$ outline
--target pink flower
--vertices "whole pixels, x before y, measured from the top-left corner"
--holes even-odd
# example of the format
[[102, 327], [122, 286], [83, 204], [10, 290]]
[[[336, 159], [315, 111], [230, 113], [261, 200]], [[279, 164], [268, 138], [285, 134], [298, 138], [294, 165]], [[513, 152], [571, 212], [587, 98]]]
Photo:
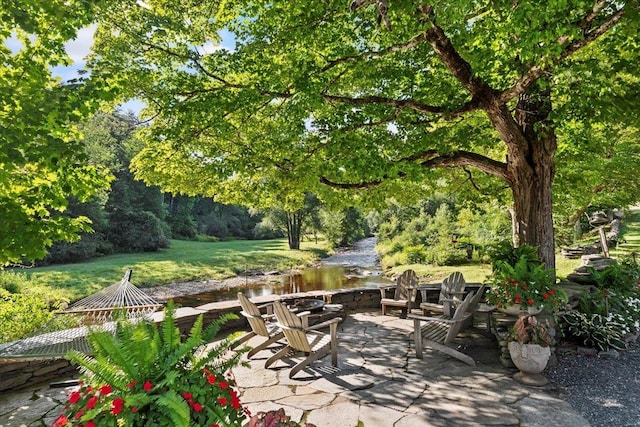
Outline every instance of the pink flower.
[[150, 381], [146, 381], [143, 385], [143, 389], [145, 392], [149, 392], [152, 388], [153, 386], [151, 382]]

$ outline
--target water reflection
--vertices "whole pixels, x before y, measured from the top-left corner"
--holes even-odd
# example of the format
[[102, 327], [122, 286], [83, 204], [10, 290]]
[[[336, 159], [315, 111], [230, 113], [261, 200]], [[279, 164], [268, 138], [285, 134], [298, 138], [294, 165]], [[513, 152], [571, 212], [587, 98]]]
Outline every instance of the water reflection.
[[175, 302], [183, 306], [196, 306], [216, 301], [235, 300], [238, 292], [243, 291], [249, 298], [258, 296], [279, 295], [320, 290], [333, 290], [350, 288], [367, 287], [376, 288], [381, 285], [392, 282], [382, 274], [379, 265], [378, 258], [374, 250], [375, 246], [375, 238], [368, 238], [359, 242], [351, 249], [343, 251], [323, 261], [320, 266], [306, 269], [294, 274], [283, 276], [279, 283], [264, 283], [248, 284], [244, 286], [223, 289], [192, 295], [174, 298]]

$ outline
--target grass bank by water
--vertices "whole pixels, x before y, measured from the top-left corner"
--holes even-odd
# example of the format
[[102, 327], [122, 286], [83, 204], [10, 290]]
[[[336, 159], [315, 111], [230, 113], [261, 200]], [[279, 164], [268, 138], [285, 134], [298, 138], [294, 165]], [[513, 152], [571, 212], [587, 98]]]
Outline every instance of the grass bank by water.
[[319, 259], [328, 255], [328, 251], [323, 243], [302, 242], [300, 251], [289, 250], [285, 239], [255, 241], [239, 240], [224, 242], [197, 242], [172, 240], [170, 248], [155, 252], [111, 255], [81, 263], [49, 266], [22, 270], [29, 276], [38, 281], [43, 289], [61, 294], [72, 301], [91, 294], [119, 281], [128, 267], [133, 270], [132, 283], [139, 287], [154, 286], [172, 283], [212, 279], [222, 279], [242, 274], [245, 270], [256, 271], [286, 270], [311, 264]]

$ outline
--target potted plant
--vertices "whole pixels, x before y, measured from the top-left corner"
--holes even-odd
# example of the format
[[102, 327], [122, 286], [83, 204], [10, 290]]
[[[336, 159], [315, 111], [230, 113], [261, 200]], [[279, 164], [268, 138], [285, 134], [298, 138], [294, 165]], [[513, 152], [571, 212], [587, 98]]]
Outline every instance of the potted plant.
[[541, 322], [534, 316], [522, 312], [507, 336], [509, 352], [514, 365], [521, 371], [514, 376], [514, 380], [530, 385], [545, 385], [548, 381], [540, 374], [546, 367], [551, 353], [550, 346], [553, 342], [553, 330], [547, 321]]
[[565, 298], [564, 292], [555, 285], [555, 271], [551, 269], [546, 269], [543, 264], [534, 261], [527, 255], [522, 255], [514, 265], [504, 261], [495, 261], [494, 266], [494, 271], [488, 280], [489, 289], [486, 296], [487, 302], [506, 314], [517, 315], [522, 311], [532, 314], [537, 314], [545, 308], [555, 309]]
[[73, 351], [66, 356], [73, 362], [79, 365], [82, 372], [79, 388], [71, 393], [63, 414], [55, 421], [54, 426], [148, 426], [152, 425], [191, 426], [241, 426], [248, 416], [248, 412], [241, 404], [230, 369], [240, 363], [240, 357], [245, 350], [228, 352], [231, 337], [214, 344], [210, 344], [224, 322], [237, 316], [231, 314], [222, 316], [207, 328], [202, 328], [202, 315], [195, 322], [188, 337], [183, 341], [175, 322], [173, 303], [168, 304], [163, 322], [158, 326], [148, 321], [133, 323], [126, 320], [118, 320], [115, 333], [105, 330], [93, 330], [89, 335], [89, 341], [93, 349], [93, 355], [89, 356]]

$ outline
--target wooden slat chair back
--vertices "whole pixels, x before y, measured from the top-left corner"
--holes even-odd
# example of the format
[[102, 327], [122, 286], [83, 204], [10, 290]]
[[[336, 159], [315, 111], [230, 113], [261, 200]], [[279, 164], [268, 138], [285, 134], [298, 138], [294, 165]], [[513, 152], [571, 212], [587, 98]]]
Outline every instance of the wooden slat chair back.
[[272, 311], [272, 304], [265, 305], [267, 313], [263, 314], [258, 306], [249, 300], [243, 293], [239, 292], [237, 296], [242, 308], [241, 314], [246, 318], [249, 324], [251, 331], [241, 336], [232, 343], [231, 348], [236, 348], [241, 344], [256, 336], [261, 336], [267, 339], [246, 353], [248, 358], [252, 358], [260, 351], [266, 348], [272, 344], [284, 338], [284, 334], [278, 328], [272, 320], [275, 320]]
[[462, 329], [465, 329], [473, 325], [473, 315], [477, 310], [481, 300], [483, 297], [486, 289], [486, 285], [484, 283], [475, 293], [468, 306], [467, 310], [471, 315], [467, 317], [464, 323], [463, 321]]
[[438, 302], [439, 303], [432, 303], [424, 301], [420, 304], [420, 308], [423, 312], [424, 315], [433, 314], [442, 314], [449, 317], [451, 316], [452, 309], [457, 301], [461, 301], [464, 293], [466, 282], [461, 272], [455, 271], [442, 281]]
[[[309, 313], [292, 313], [283, 303], [276, 302], [274, 305], [274, 311], [278, 322], [278, 326], [282, 329], [287, 342], [287, 346], [267, 360], [264, 367], [269, 367], [276, 361], [284, 357], [289, 353], [294, 352], [304, 352], [305, 358], [294, 366], [288, 374], [291, 379], [295, 374], [314, 361], [319, 359], [331, 352], [331, 361], [333, 366], [337, 366], [337, 325], [342, 319], [336, 318], [309, 327], [305, 327], [305, 322], [300, 318]], [[319, 332], [318, 329], [326, 328], [328, 325], [330, 328], [330, 334]]]
[[397, 278], [395, 287], [394, 298], [386, 298], [385, 295], [387, 287], [380, 288], [381, 294], [381, 300], [382, 314], [385, 315], [387, 311], [387, 307], [391, 307], [400, 308], [407, 313], [411, 311], [411, 307], [413, 303], [418, 284], [418, 279], [414, 270], [407, 270]]
[[443, 316], [437, 317], [428, 317], [411, 314], [407, 318], [414, 320], [414, 337], [416, 352], [416, 356], [421, 359], [423, 358], [423, 344], [436, 350], [458, 359], [474, 367], [476, 362], [469, 356], [449, 346], [448, 346], [463, 328], [467, 319], [474, 314], [468, 310], [475, 293], [471, 291], [464, 300], [457, 307], [451, 319]]

